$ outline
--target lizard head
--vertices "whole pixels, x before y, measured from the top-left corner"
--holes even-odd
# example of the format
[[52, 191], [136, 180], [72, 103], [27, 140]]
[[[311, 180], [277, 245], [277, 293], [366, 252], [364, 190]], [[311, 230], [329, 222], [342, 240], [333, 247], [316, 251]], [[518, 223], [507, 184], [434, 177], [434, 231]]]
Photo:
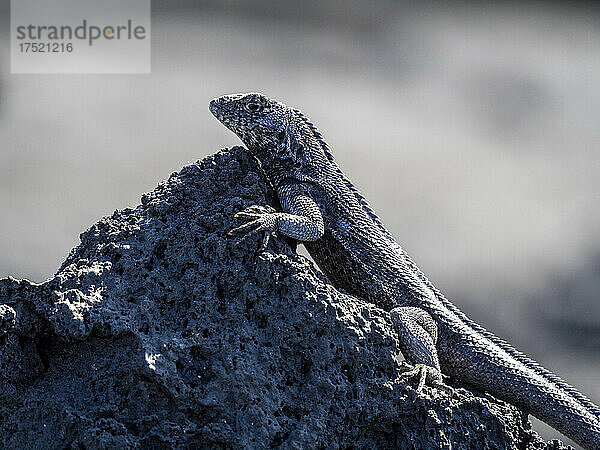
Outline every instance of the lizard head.
[[271, 99], [259, 93], [247, 93], [222, 96], [211, 101], [209, 108], [213, 115], [240, 138], [249, 150], [261, 163], [263, 168], [273, 183], [277, 184], [276, 179], [295, 178], [301, 181], [315, 180], [328, 171], [333, 160], [325, 142], [315, 126], [298, 110]]
[[286, 106], [259, 93], [225, 95], [212, 100], [209, 105], [209, 109], [215, 117], [238, 136], [251, 151], [270, 148], [283, 138], [286, 125]]

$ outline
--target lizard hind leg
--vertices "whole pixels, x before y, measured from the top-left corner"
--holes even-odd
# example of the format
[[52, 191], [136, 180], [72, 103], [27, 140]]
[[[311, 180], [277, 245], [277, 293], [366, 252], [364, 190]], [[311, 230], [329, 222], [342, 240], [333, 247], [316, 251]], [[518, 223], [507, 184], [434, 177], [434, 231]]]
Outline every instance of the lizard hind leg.
[[410, 307], [397, 307], [390, 312], [392, 320], [395, 325], [399, 335], [400, 349], [407, 361], [414, 365], [403, 364], [407, 370], [401, 374], [403, 378], [419, 377], [417, 392], [421, 392], [426, 384], [439, 388], [448, 392], [452, 395], [452, 389], [443, 383], [436, 347], [437, 335], [437, 326], [429, 314], [420, 308]]

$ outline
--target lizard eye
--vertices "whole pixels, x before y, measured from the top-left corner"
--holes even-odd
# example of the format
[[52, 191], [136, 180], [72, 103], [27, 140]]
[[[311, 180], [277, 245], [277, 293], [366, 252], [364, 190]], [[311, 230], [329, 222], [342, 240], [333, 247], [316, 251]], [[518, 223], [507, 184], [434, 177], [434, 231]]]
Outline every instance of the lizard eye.
[[246, 109], [251, 112], [258, 112], [262, 107], [260, 104], [256, 103], [250, 103], [246, 104]]

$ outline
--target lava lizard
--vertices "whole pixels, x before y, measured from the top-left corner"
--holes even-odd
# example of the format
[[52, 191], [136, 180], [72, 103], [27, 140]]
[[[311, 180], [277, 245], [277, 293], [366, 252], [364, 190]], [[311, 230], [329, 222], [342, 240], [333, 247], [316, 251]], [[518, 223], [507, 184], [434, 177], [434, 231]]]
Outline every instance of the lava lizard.
[[216, 118], [237, 135], [256, 159], [276, 191], [283, 211], [279, 212], [268, 206], [250, 206], [236, 215], [249, 221], [229, 233], [243, 237], [263, 232], [262, 248], [266, 248], [271, 235], [276, 232], [303, 243], [311, 256], [333, 285], [389, 311], [398, 331], [401, 352], [414, 368], [409, 374], [420, 376], [419, 389], [426, 382], [443, 387], [442, 373], [524, 409], [588, 449], [600, 449], [600, 408], [570, 385], [470, 319], [436, 289], [387, 230], [359, 192], [337, 165], [326, 142], [316, 128], [298, 109], [290, 108], [259, 93], [224, 95], [211, 101], [209, 108]]

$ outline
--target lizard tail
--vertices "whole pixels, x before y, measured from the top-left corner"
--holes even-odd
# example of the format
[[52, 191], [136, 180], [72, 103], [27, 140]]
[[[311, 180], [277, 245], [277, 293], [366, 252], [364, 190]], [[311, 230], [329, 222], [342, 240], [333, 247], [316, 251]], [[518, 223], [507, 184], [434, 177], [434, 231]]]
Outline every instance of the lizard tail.
[[[450, 372], [457, 371], [457, 378], [462, 379], [467, 375], [473, 374], [473, 379], [466, 381], [518, 406], [523, 407], [542, 420], [577, 442], [585, 448], [600, 449], [600, 408], [587, 397], [562, 379], [516, 349], [509, 344], [469, 318], [437, 290], [410, 258], [406, 256], [408, 263], [418, 276], [433, 292], [442, 305], [474, 332], [488, 340], [516, 362], [517, 366], [498, 354], [492, 356], [479, 353], [470, 340], [458, 354], [460, 356], [452, 358], [446, 368]], [[460, 363], [455, 364], [463, 358], [469, 367], [460, 368]], [[481, 373], [473, 373], [473, 367], [480, 363]], [[457, 337], [455, 344], [460, 345], [459, 341], [467, 336], [462, 335]], [[487, 377], [495, 378], [491, 383], [489, 379], [482, 383], [481, 377]], [[496, 375], [507, 371], [511, 372], [509, 377]], [[490, 366], [496, 366], [496, 370], [485, 370]], [[447, 349], [450, 353], [458, 350], [454, 349]], [[439, 360], [442, 362], [442, 353]]]
[[[472, 339], [464, 329], [452, 341], [452, 346], [463, 346], [460, 350], [456, 348], [447, 348], [439, 354], [441, 364], [444, 352], [451, 356], [443, 368], [451, 375], [453, 371], [457, 378], [489, 392], [511, 403], [529, 410], [535, 416], [552, 426], [584, 447], [591, 449], [600, 449], [600, 408], [586, 396], [554, 374], [469, 318], [437, 290], [402, 249], [408, 265], [418, 277], [434, 294], [441, 304], [473, 332], [494, 344], [505, 356], [500, 353], [493, 355], [480, 352]], [[508, 372], [510, 376], [497, 376]], [[479, 365], [479, 371], [472, 369]]]
[[516, 349], [507, 342], [492, 333], [471, 319], [450, 301], [438, 290], [433, 285], [402, 248], [408, 265], [435, 295], [438, 300], [449, 310], [472, 329], [486, 338], [495, 344], [517, 361], [527, 366], [537, 374], [559, 387], [575, 399], [593, 415], [600, 420], [600, 407], [595, 404], [586, 396], [570, 385], [558, 376], [540, 365], [535, 361]]
[[558, 376], [521, 352], [517, 350], [507, 342], [487, 330], [469, 318], [438, 291], [434, 288], [433, 290], [437, 298], [450, 310], [469, 326], [477, 332], [494, 343], [516, 360], [527, 366], [540, 376], [555, 384], [574, 398], [592, 414], [600, 420], [600, 408], [585, 395]]
[[[549, 377], [540, 372], [540, 366], [531, 364], [515, 357], [516, 351], [511, 347], [511, 354], [506, 350], [507, 345], [501, 346], [491, 339], [491, 333], [483, 333], [481, 327], [473, 328], [462, 319], [449, 312], [444, 306], [439, 305], [430, 313], [435, 314], [442, 339], [438, 343], [438, 355], [442, 371], [450, 376], [489, 393], [514, 405], [522, 408], [588, 449], [600, 449], [600, 420], [596, 414], [573, 394], [574, 388], [566, 389], [567, 384], [561, 380], [560, 384], [553, 381], [557, 376]], [[443, 314], [437, 314], [439, 307], [443, 308]]]

